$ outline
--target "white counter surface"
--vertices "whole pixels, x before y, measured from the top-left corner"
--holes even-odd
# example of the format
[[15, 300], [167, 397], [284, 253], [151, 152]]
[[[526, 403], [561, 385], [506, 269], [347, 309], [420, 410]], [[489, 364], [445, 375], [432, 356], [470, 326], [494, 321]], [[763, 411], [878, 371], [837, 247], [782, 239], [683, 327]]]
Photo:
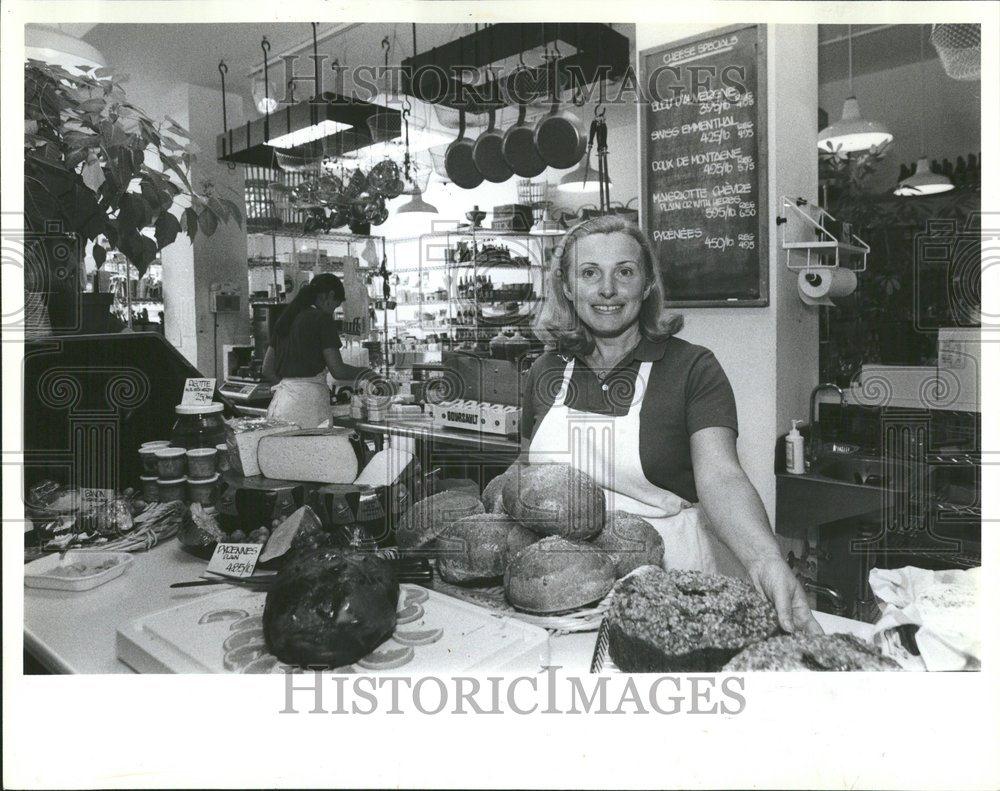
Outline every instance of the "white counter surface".
[[[148, 552], [135, 553], [133, 566], [124, 575], [90, 591], [70, 592], [32, 588], [25, 588], [24, 613], [25, 649], [52, 672], [93, 674], [132, 673], [131, 669], [116, 658], [116, 632], [118, 627], [135, 619], [217, 591], [218, 587], [171, 589], [169, 584], [197, 579], [206, 567], [206, 562], [185, 552], [174, 539]], [[596, 639], [596, 631], [550, 637], [551, 665], [562, 667], [565, 672], [588, 673]], [[850, 632], [866, 638], [871, 633], [872, 625], [816, 612], [817, 618], [827, 632]]]

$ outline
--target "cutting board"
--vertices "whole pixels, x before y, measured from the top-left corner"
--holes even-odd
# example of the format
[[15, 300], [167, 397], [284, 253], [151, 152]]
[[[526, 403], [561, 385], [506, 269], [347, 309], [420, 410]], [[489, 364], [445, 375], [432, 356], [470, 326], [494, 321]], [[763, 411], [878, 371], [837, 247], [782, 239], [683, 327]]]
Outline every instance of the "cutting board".
[[[545, 630], [507, 617], [499, 617], [488, 610], [418, 586], [400, 585], [399, 618], [395, 634], [373, 656], [399, 657], [402, 663], [392, 667], [373, 667], [365, 660], [344, 668], [340, 672], [412, 674], [488, 671], [536, 671], [549, 662], [548, 634]], [[283, 666], [268, 654], [263, 644], [261, 619], [266, 594], [234, 586], [213, 594], [137, 619], [117, 630], [117, 657], [140, 673], [223, 673], [284, 672]]]

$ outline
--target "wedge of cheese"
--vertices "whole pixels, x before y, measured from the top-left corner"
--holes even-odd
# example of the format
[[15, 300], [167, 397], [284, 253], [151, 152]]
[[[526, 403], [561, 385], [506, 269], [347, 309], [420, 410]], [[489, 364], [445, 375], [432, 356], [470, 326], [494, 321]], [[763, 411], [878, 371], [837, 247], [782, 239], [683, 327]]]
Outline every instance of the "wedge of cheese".
[[355, 484], [375, 487], [390, 486], [396, 482], [410, 463], [415, 459], [414, 454], [404, 450], [393, 448], [387, 448], [376, 453], [362, 471], [354, 482]]
[[258, 462], [258, 446], [261, 439], [266, 436], [298, 429], [297, 425], [265, 418], [238, 418], [227, 422], [226, 438], [227, 452], [229, 462], [234, 471], [245, 477], [260, 475], [261, 471]]
[[359, 471], [358, 455], [351, 440], [352, 432], [348, 429], [334, 427], [326, 429], [307, 429], [270, 434], [261, 438], [257, 448], [257, 460], [261, 474], [268, 478], [292, 481], [323, 483], [353, 483]]

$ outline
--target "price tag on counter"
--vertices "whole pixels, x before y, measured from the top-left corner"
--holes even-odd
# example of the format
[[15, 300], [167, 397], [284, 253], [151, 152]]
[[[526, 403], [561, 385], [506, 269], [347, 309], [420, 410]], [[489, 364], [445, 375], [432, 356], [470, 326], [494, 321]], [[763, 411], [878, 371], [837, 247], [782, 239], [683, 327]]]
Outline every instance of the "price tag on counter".
[[216, 382], [216, 378], [188, 378], [186, 380], [181, 402], [184, 405], [205, 405], [213, 402]]
[[262, 549], [264, 545], [259, 544], [239, 543], [219, 543], [216, 547], [207, 569], [210, 572], [229, 577], [244, 578], [252, 575]]

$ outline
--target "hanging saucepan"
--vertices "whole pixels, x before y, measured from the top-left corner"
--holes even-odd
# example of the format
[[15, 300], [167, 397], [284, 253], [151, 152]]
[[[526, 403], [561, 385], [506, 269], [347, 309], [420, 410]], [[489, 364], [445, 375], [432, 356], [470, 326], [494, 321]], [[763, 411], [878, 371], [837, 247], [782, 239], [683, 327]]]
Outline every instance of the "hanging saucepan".
[[552, 66], [553, 72], [550, 85], [551, 110], [539, 119], [534, 130], [534, 143], [539, 156], [547, 165], [559, 169], [567, 169], [578, 163], [585, 152], [587, 141], [581, 122], [572, 112], [561, 110], [558, 94], [558, 49], [556, 45]]
[[[536, 151], [534, 140], [534, 128], [525, 122], [526, 117], [530, 77], [531, 72], [525, 67], [522, 54], [519, 67], [512, 75], [512, 82], [514, 94], [519, 103], [518, 121], [504, 132], [502, 147], [503, 157], [516, 175], [523, 178], [532, 178], [541, 174], [547, 166]], [[520, 48], [524, 50], [523, 34]]]
[[445, 154], [445, 169], [450, 180], [458, 186], [464, 189], [472, 189], [477, 187], [482, 183], [484, 178], [482, 174], [476, 167], [473, 156], [474, 140], [465, 137], [465, 108], [461, 107], [460, 112], [459, 130], [457, 138], [450, 143]]
[[504, 133], [495, 127], [496, 111], [495, 106], [491, 106], [489, 113], [489, 123], [487, 129], [480, 134], [473, 147], [473, 158], [475, 166], [485, 179], [493, 183], [502, 183], [513, 176], [514, 172], [503, 156]]

